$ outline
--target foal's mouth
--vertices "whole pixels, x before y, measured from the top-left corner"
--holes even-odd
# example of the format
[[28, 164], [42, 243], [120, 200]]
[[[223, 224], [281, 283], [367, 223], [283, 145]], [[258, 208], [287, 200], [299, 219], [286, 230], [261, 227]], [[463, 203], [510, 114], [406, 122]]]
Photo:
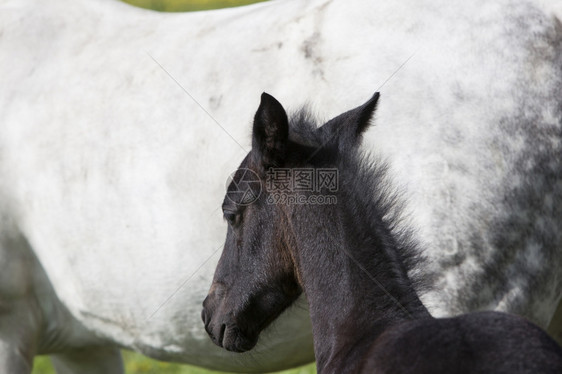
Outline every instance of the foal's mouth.
[[257, 343], [259, 333], [254, 338], [253, 334], [249, 334], [242, 331], [236, 323], [232, 323], [224, 322], [219, 325], [218, 323], [213, 323], [213, 318], [208, 309], [203, 308], [201, 315], [205, 329], [211, 340], [216, 345], [229, 351], [241, 353], [251, 350]]
[[257, 338], [252, 339], [248, 337], [235, 325], [231, 326], [227, 326], [226, 324], [222, 324], [220, 330], [219, 335], [217, 341], [217, 345], [229, 351], [234, 352], [240, 353], [248, 351], [255, 347], [257, 342]]

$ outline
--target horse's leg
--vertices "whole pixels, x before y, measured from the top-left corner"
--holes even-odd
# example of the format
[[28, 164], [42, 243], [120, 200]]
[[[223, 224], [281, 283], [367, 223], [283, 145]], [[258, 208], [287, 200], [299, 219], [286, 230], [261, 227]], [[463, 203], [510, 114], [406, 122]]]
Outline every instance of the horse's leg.
[[[6, 224], [0, 216], [0, 373], [21, 374], [27, 374], [31, 373], [34, 354], [42, 348], [48, 350], [48, 346], [41, 347], [43, 329], [45, 320], [38, 299], [44, 298], [51, 292], [46, 278], [26, 239], [15, 229], [8, 229]], [[117, 348], [96, 347], [71, 350], [52, 356], [52, 361], [58, 373], [111, 374], [120, 374], [124, 373], [120, 352]], [[51, 321], [56, 327], [61, 321]], [[67, 320], [67, 329], [71, 320]]]
[[25, 302], [14, 303], [9, 307], [9, 311], [4, 311], [0, 312], [0, 372], [14, 374], [27, 374], [31, 373], [34, 354], [35, 354], [35, 336], [37, 330], [30, 318], [33, 319], [31, 315], [30, 308], [34, 308], [34, 306], [26, 306]]
[[561, 299], [555, 312], [548, 326], [547, 331], [562, 347], [562, 299]]
[[[32, 269], [30, 265], [28, 247], [15, 235], [7, 230], [4, 224], [0, 229], [0, 373], [21, 374], [27, 374], [31, 372], [33, 360], [36, 350], [39, 333], [41, 326], [41, 311], [32, 290]], [[0, 226], [4, 222], [0, 218]]]
[[59, 354], [51, 355], [51, 360], [56, 370], [57, 374], [72, 374], [76, 373], [87, 374], [124, 374], [123, 363], [119, 349], [112, 347], [89, 347]]
[[31, 373], [33, 360], [35, 353], [37, 332], [39, 329], [37, 307], [35, 302], [28, 300], [9, 300], [7, 304], [4, 295], [0, 294], [0, 372], [14, 374], [27, 374]]

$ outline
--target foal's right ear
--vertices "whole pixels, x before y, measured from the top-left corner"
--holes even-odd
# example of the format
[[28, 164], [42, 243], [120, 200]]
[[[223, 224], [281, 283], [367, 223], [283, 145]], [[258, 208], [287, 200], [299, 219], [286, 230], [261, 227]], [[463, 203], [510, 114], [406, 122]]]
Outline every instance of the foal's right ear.
[[280, 103], [273, 97], [266, 93], [262, 93], [260, 105], [255, 115], [254, 119], [252, 141], [252, 147], [253, 159], [259, 169], [260, 165], [265, 170], [271, 167], [280, 167], [284, 163], [288, 138], [288, 120], [286, 112]]

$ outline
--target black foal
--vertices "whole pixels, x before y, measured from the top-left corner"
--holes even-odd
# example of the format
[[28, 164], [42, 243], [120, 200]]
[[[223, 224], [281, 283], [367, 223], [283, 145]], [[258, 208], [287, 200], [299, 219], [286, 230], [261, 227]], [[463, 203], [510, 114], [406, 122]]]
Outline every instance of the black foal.
[[226, 242], [202, 315], [206, 329], [215, 343], [231, 351], [243, 352], [254, 347], [260, 332], [304, 291], [309, 303], [318, 373], [507, 373], [562, 373], [562, 349], [541, 329], [520, 317], [497, 312], [483, 312], [442, 319], [432, 318], [418, 297], [408, 273], [420, 259], [419, 252], [398, 220], [397, 198], [385, 175], [385, 165], [371, 162], [358, 149], [362, 134], [367, 128], [379, 97], [378, 92], [366, 104], [340, 115], [318, 129], [303, 111], [289, 121], [284, 109], [273, 97], [263, 93], [254, 121], [252, 148], [234, 177], [223, 203], [224, 218], [229, 222]]

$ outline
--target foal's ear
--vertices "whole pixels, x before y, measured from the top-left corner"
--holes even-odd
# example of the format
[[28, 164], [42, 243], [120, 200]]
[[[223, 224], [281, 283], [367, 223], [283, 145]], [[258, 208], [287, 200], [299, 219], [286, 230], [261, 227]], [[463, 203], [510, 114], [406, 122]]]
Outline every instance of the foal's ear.
[[363, 133], [369, 126], [371, 118], [377, 106], [380, 93], [376, 92], [367, 102], [360, 106], [336, 117], [329, 121], [319, 129], [328, 143], [336, 142], [340, 151], [344, 151], [359, 145]]
[[257, 167], [263, 167], [266, 171], [269, 167], [282, 166], [286, 153], [286, 147], [288, 139], [288, 120], [286, 112], [280, 103], [272, 96], [264, 92], [261, 96], [261, 102], [254, 118], [252, 142], [252, 151], [254, 154], [254, 161]]

